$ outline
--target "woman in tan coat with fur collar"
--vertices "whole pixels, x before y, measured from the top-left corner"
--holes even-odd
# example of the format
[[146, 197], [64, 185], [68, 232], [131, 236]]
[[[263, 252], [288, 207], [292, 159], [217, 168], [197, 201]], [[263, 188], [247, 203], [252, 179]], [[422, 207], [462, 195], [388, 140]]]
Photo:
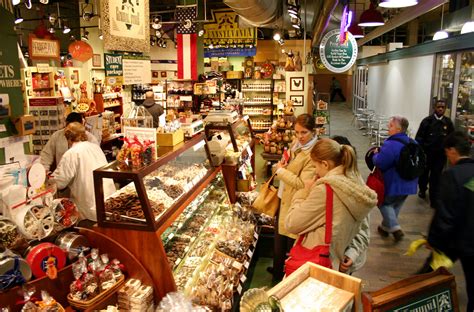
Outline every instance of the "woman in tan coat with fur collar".
[[292, 203], [285, 221], [286, 229], [296, 235], [305, 235], [301, 245], [310, 249], [323, 244], [325, 235], [326, 190], [325, 184], [329, 184], [334, 191], [333, 212], [332, 239], [330, 250], [330, 257], [333, 267], [336, 271], [344, 257], [344, 251], [354, 237], [358, 233], [360, 224], [377, 202], [377, 194], [365, 185], [358, 171], [354, 150], [349, 145], [341, 145], [334, 140], [326, 139], [320, 139], [311, 150], [311, 158], [316, 169], [316, 176], [311, 180], [305, 182], [305, 188], [297, 191], [293, 197]]
[[301, 114], [296, 118], [295, 125], [295, 133], [297, 140], [291, 146], [289, 150], [290, 156], [288, 163], [284, 158], [277, 165], [276, 179], [280, 180], [278, 195], [281, 200], [279, 209], [277, 233], [275, 233], [274, 259], [273, 274], [273, 282], [278, 282], [283, 278], [284, 272], [284, 263], [287, 253], [293, 245], [296, 236], [289, 233], [285, 226], [285, 219], [293, 197], [296, 191], [305, 187], [304, 181], [311, 180], [314, 176], [314, 166], [311, 160], [310, 152], [317, 140], [313, 130], [315, 126], [315, 122], [314, 117], [308, 114]]

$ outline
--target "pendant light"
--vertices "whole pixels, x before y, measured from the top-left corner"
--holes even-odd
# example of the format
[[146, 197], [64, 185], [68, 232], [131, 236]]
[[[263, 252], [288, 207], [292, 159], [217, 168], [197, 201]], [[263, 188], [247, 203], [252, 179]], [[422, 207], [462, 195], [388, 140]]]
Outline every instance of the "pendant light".
[[443, 30], [443, 26], [444, 10], [444, 5], [442, 5], [442, 9], [441, 24], [441, 29], [435, 33], [432, 40], [434, 41], [439, 40], [445, 39], [448, 38], [448, 34], [447, 32]]
[[357, 39], [362, 38], [364, 37], [364, 33], [362, 28], [358, 25], [356, 21], [357, 15], [357, 3], [355, 3], [354, 8], [354, 15], [353, 13], [354, 18], [352, 19], [351, 24], [347, 30], [349, 32], [353, 35], [353, 37]]
[[20, 4], [21, 0], [12, 0], [12, 5], [15, 6], [19, 4]]
[[382, 0], [379, 4], [380, 7], [389, 8], [400, 8], [413, 6], [418, 4], [418, 0]]
[[374, 0], [371, 0], [371, 1], [369, 9], [363, 12], [360, 17], [358, 25], [362, 27], [368, 27], [381, 26], [385, 24], [382, 14], [377, 10], [376, 9], [374, 2]]
[[470, 22], [466, 22], [463, 26], [461, 30], [461, 34], [465, 34], [467, 33], [474, 32], [474, 21], [468, 21]]

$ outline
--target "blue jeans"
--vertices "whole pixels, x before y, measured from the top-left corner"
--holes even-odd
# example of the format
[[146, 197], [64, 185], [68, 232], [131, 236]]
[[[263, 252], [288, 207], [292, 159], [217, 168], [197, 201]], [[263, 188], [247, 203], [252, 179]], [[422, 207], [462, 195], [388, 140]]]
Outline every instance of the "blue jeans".
[[381, 228], [387, 232], [392, 233], [396, 231], [401, 229], [401, 228], [398, 222], [398, 216], [401, 208], [408, 195], [399, 195], [395, 196], [385, 196], [384, 201], [379, 209], [381, 213], [383, 218]]

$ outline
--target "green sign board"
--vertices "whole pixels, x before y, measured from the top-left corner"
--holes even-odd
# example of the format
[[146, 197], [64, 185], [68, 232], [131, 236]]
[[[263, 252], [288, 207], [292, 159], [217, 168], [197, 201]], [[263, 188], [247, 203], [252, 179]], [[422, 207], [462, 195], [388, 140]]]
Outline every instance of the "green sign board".
[[440, 291], [429, 296], [420, 297], [413, 300], [401, 306], [395, 308], [387, 311], [400, 312], [426, 312], [433, 311], [444, 312], [455, 311], [450, 289], [444, 289]]
[[121, 54], [104, 53], [105, 74], [106, 78], [106, 84], [114, 86], [115, 85], [123, 85], [123, 55]]
[[358, 50], [357, 43], [352, 34], [348, 33], [346, 42], [342, 44], [339, 41], [340, 32], [338, 28], [327, 33], [326, 33], [321, 42], [319, 49], [321, 60], [326, 68], [331, 71], [337, 73], [341, 73], [350, 69], [356, 61]]
[[[0, 29], [0, 38], [1, 42], [0, 47], [0, 110], [4, 117], [0, 118], [0, 138], [7, 137], [13, 135], [16, 131], [11, 121], [15, 117], [23, 115], [24, 111], [23, 104], [24, 100], [21, 88], [22, 84], [21, 82], [20, 65], [18, 52], [17, 35], [14, 29], [14, 22], [13, 9], [10, 1], [0, 1], [0, 19], [2, 22]], [[4, 157], [3, 148], [0, 148], [0, 163], [4, 163]], [[10, 118], [6, 115], [9, 108]]]

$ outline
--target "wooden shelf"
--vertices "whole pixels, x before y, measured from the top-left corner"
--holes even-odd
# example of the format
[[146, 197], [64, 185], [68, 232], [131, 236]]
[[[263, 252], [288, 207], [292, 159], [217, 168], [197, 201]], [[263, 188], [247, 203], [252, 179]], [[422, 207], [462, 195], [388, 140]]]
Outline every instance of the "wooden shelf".
[[33, 88], [33, 91], [40, 91], [53, 90], [53, 87], [49, 87], [45, 88]]

